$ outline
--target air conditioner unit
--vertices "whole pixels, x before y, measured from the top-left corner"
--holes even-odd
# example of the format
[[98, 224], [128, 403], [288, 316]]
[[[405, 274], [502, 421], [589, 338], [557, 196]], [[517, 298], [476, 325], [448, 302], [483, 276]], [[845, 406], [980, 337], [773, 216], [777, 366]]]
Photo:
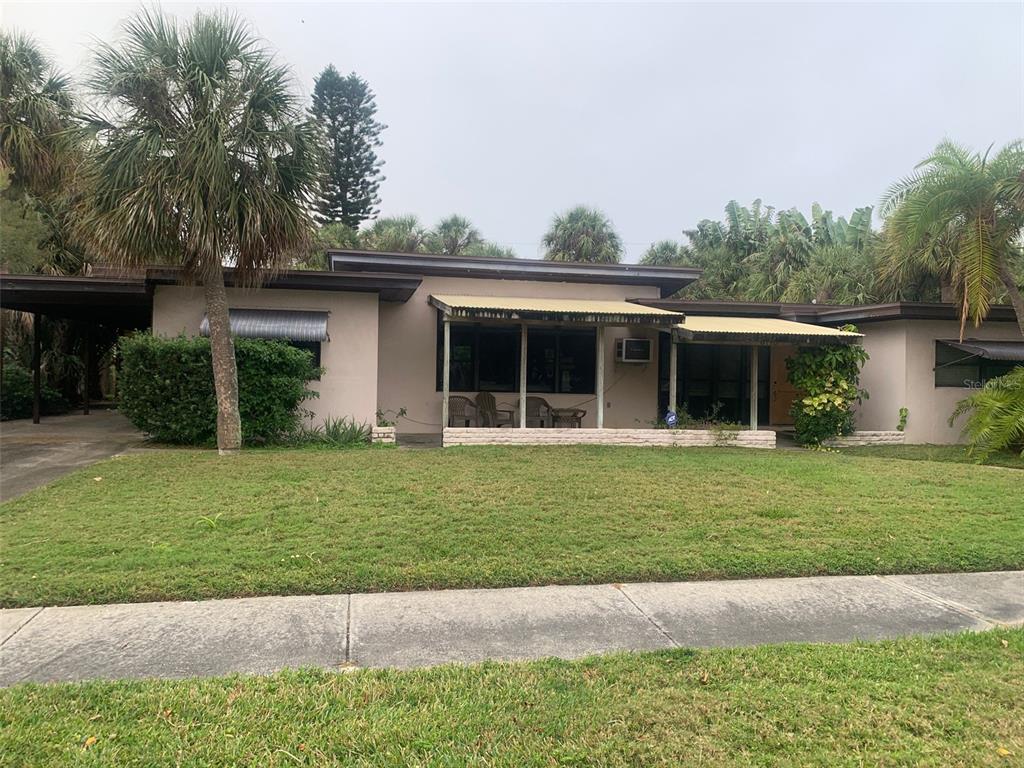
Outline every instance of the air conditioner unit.
[[628, 363], [649, 363], [651, 360], [651, 340], [643, 338], [625, 338], [616, 340], [616, 358], [619, 362]]

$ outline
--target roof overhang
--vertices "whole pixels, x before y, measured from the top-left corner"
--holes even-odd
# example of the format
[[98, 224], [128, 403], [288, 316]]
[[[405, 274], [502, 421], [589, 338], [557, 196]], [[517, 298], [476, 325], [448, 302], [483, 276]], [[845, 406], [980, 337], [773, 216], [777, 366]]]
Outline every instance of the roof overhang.
[[[817, 321], [830, 324], [861, 323], [894, 320], [942, 320], [959, 321], [959, 305], [951, 303], [929, 302], [895, 302], [891, 303], [824, 308], [817, 316]], [[989, 322], [1016, 322], [1016, 316], [1012, 307], [1008, 305], [992, 305], [984, 321]]]
[[672, 328], [673, 341], [694, 341], [763, 344], [777, 341], [801, 345], [856, 343], [862, 338], [862, 334], [833, 328], [777, 318], [740, 317], [730, 316], [687, 316], [685, 320]]
[[[280, 289], [330, 291], [366, 292], [378, 293], [382, 301], [406, 302], [421, 284], [421, 278], [413, 276], [360, 271], [352, 272], [302, 270], [289, 270], [276, 273], [262, 284], [263, 288]], [[174, 285], [183, 283], [184, 274], [179, 267], [150, 267], [146, 272], [146, 282], [159, 285]], [[236, 282], [233, 269], [225, 269], [225, 284], [232, 287]]]
[[70, 276], [26, 275], [0, 275], [0, 305], [5, 309], [43, 314], [49, 317], [76, 320], [89, 320], [99, 324], [126, 329], [147, 327], [150, 323], [152, 307], [152, 292], [143, 280], [130, 278], [116, 279]]
[[536, 321], [564, 324], [622, 325], [645, 325], [669, 327], [685, 319], [684, 314], [640, 305], [623, 300], [597, 300], [520, 297], [498, 297], [442, 294], [429, 296], [430, 303], [451, 319], [518, 321]]
[[940, 340], [945, 344], [966, 353], [970, 356], [975, 356], [990, 360], [1009, 362], [1024, 362], [1024, 341], [997, 341], [969, 339], [964, 341], [950, 340]]
[[491, 279], [609, 284], [658, 287], [661, 296], [670, 296], [698, 278], [702, 272], [698, 267], [663, 267], [627, 264], [592, 264], [557, 262], [534, 259], [512, 259], [454, 256], [429, 254], [343, 250], [329, 250], [327, 254], [331, 269], [335, 271], [369, 271], [405, 274]]

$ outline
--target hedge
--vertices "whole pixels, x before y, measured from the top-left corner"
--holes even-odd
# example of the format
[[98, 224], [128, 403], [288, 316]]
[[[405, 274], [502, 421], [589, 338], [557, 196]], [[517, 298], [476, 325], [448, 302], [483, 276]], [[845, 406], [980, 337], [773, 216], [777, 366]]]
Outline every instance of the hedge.
[[[147, 333], [124, 337], [119, 344], [123, 362], [119, 382], [120, 408], [137, 428], [160, 442], [191, 445], [205, 445], [215, 442], [217, 413], [209, 339], [201, 337], [160, 338]], [[307, 386], [321, 372], [313, 366], [311, 353], [279, 341], [235, 339], [243, 442], [250, 444], [276, 440], [295, 431], [306, 413], [301, 407], [302, 401], [318, 395]]]
[[[27, 418], [32, 415], [32, 380], [30, 372], [17, 363], [7, 362], [4, 367], [2, 382], [0, 382], [0, 420]], [[70, 409], [70, 404], [57, 390], [41, 381], [41, 414], [46, 415], [64, 414]]]

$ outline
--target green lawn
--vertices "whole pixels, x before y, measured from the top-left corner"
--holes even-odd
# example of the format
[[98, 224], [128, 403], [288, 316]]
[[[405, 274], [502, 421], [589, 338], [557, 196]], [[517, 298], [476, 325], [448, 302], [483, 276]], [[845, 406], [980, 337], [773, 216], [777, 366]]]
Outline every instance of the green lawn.
[[369, 450], [259, 450], [221, 459], [212, 451], [152, 450], [100, 463], [0, 507], [0, 594], [6, 606], [116, 602], [254, 595], [820, 574], [1008, 569], [1024, 567], [1024, 506], [1021, 502], [1022, 475], [1009, 469], [806, 452], [727, 449], [560, 448], [468, 448], [425, 451]]
[[[863, 446], [842, 449], [842, 454], [912, 460], [965, 463], [977, 463], [976, 457], [968, 456], [966, 447], [961, 445], [897, 445], [893, 446]], [[1024, 458], [1018, 452], [1002, 451], [991, 455], [984, 463], [988, 465], [1024, 469]]]
[[0, 692], [0, 741], [4, 766], [84, 765], [151, 766], [157, 765], [346, 766], [583, 766], [1010, 766], [1024, 763], [1024, 629], [867, 644], [778, 646], [736, 650], [674, 651], [588, 659], [438, 668], [418, 671], [290, 672], [267, 677], [17, 686]]

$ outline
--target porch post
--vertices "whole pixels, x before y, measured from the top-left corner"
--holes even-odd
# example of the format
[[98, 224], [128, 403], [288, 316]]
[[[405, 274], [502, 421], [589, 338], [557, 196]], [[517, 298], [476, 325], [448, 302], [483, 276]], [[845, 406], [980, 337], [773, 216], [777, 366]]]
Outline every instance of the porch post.
[[596, 415], [596, 425], [598, 429], [603, 429], [604, 415], [604, 360], [605, 356], [604, 325], [598, 325], [596, 332], [596, 341], [597, 345], [596, 352], [596, 380], [595, 384], [597, 404]]
[[41, 342], [40, 331], [41, 315], [37, 312], [33, 312], [33, 321], [32, 360], [32, 424], [40, 424], [41, 376]]
[[85, 332], [83, 361], [84, 363], [84, 390], [83, 415], [90, 415], [90, 394], [91, 372], [91, 325], [87, 324]]
[[443, 325], [443, 358], [442, 389], [442, 433], [449, 423], [449, 404], [450, 382], [450, 324], [448, 316], [444, 315], [442, 319]]
[[676, 412], [677, 402], [677, 344], [670, 331], [669, 378], [668, 410]]
[[751, 345], [750, 350], [750, 430], [757, 430], [758, 426], [758, 356], [759, 348], [755, 345]]
[[523, 322], [521, 329], [520, 365], [519, 378], [519, 428], [525, 429], [526, 425], [527, 370], [528, 334], [528, 326]]

